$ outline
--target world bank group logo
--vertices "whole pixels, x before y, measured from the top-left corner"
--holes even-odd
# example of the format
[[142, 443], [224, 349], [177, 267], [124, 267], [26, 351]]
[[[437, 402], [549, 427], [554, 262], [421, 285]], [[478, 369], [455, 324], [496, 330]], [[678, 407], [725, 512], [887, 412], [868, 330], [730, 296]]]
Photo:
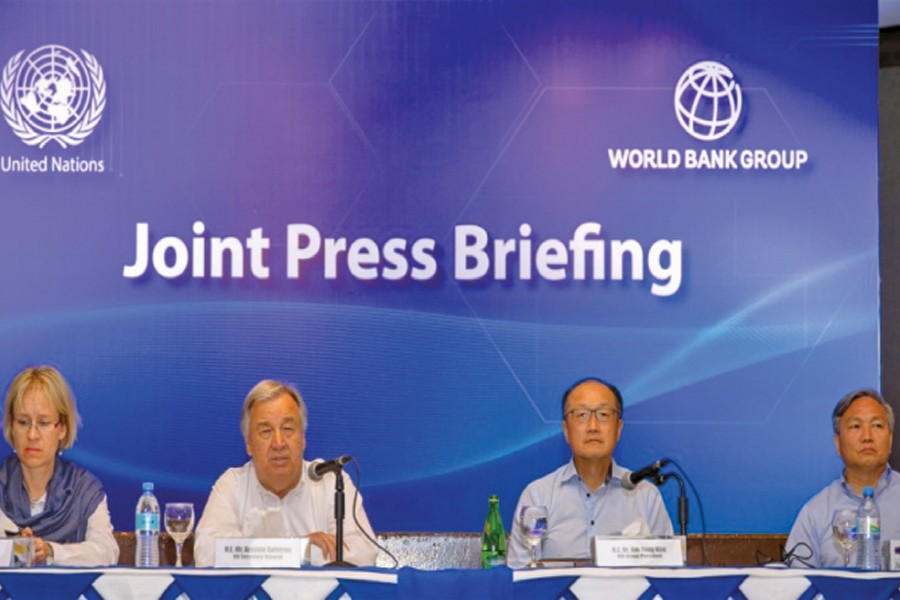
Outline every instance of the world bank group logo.
[[[698, 146], [692, 142], [689, 147], [669, 147], [638, 145], [630, 145], [606, 148], [610, 169], [622, 171], [638, 171], [642, 170], [707, 172], [750, 171], [762, 172], [785, 171], [799, 171], [811, 165], [811, 155], [808, 149], [801, 147], [774, 146], [769, 144], [753, 147], [743, 147], [739, 141], [735, 143]], [[691, 137], [703, 142], [716, 141], [730, 134], [742, 119], [743, 101], [743, 90], [732, 72], [727, 66], [715, 61], [701, 61], [692, 65], [684, 71], [678, 80], [674, 95], [675, 114], [680, 125]]]
[[681, 76], [677, 83], [674, 98], [675, 111], [679, 123], [688, 134], [701, 141], [712, 141], [720, 139], [729, 133], [739, 121], [743, 106], [741, 89], [730, 69], [721, 63], [710, 61], [701, 61], [689, 67]]
[[45, 45], [24, 56], [25, 50], [18, 52], [6, 64], [0, 77], [0, 108], [6, 121], [18, 137], [26, 144], [43, 148], [49, 141], [55, 141], [64, 148], [81, 144], [93, 131], [101, 119], [106, 100], [106, 88], [102, 68], [95, 57], [83, 50], [80, 55], [61, 45]]

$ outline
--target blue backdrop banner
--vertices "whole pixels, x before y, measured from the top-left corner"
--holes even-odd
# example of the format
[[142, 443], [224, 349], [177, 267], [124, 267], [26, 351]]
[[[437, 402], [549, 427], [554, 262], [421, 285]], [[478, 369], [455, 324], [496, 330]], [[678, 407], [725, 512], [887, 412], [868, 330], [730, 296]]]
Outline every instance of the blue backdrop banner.
[[[70, 457], [103, 480], [117, 529], [130, 530], [141, 481], [154, 480], [160, 501], [194, 501], [199, 513], [217, 475], [248, 460], [239, 427], [242, 398], [260, 378], [294, 381], [309, 406], [306, 458], [352, 454], [357, 462], [370, 519], [377, 530], [480, 530], [490, 494], [499, 493], [506, 525], [522, 487], [570, 458], [561, 433], [561, 393], [575, 380], [593, 374], [617, 384], [625, 395], [624, 433], [615, 458], [634, 469], [665, 456], [676, 460], [697, 485], [711, 532], [785, 532], [804, 501], [839, 473], [829, 415], [839, 397], [857, 386], [878, 386], [877, 9], [876, 0], [388, 1], [189, 1], [69, 2], [0, 0], [0, 281], [0, 382], [32, 363], [53, 363], [70, 379], [84, 423]], [[676, 490], [664, 490], [672, 515]]]

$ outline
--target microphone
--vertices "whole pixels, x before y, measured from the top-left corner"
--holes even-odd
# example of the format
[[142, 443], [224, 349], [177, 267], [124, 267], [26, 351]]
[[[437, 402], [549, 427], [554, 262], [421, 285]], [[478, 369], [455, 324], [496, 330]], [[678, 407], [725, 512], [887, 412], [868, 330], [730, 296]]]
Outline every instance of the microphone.
[[646, 467], [634, 472], [628, 472], [622, 479], [622, 487], [627, 490], [634, 490], [639, 482], [647, 478], [655, 476], [665, 466], [670, 463], [670, 460], [665, 458], [657, 461]]
[[342, 466], [352, 460], [352, 456], [347, 455], [343, 455], [327, 461], [318, 460], [311, 463], [308, 468], [308, 475], [311, 481], [320, 481], [327, 473], [341, 470]]

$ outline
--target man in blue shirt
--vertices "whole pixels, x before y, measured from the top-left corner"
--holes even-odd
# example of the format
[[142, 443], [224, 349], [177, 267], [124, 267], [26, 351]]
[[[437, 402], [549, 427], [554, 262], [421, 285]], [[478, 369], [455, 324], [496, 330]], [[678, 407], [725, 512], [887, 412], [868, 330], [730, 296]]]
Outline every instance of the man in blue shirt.
[[576, 382], [563, 396], [563, 433], [574, 455], [571, 461], [553, 472], [529, 484], [522, 493], [516, 509], [507, 558], [508, 566], [515, 568], [526, 566], [531, 559], [528, 541], [518, 525], [522, 506], [545, 506], [548, 510], [548, 529], [542, 540], [541, 557], [545, 559], [564, 558], [584, 559], [590, 557], [590, 543], [595, 535], [619, 535], [627, 527], [637, 527], [653, 535], [672, 535], [673, 528], [658, 489], [647, 481], [641, 481], [633, 490], [625, 490], [621, 479], [629, 472], [617, 465], [612, 457], [622, 431], [623, 402], [617, 387], [595, 378], [588, 378]]
[[[880, 508], [882, 541], [900, 538], [900, 491], [900, 475], [889, 467], [888, 458], [891, 451], [894, 416], [892, 408], [875, 390], [863, 389], [848, 394], [839, 401], [832, 414], [835, 446], [845, 465], [842, 477], [837, 479], [811, 499], [801, 510], [792, 528], [785, 548], [801, 559], [792, 561], [792, 566], [805, 565], [820, 568], [844, 566], [844, 552], [834, 539], [831, 525], [834, 512], [844, 509], [856, 510], [861, 502], [863, 487], [872, 487], [875, 491], [875, 499]], [[850, 565], [855, 564], [855, 555], [851, 554]]]

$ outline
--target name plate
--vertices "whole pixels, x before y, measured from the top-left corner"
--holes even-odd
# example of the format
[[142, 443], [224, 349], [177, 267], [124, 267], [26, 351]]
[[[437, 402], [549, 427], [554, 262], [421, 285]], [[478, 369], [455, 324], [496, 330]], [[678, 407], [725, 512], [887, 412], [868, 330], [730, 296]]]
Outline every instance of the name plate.
[[[900, 571], [900, 540], [889, 540], [887, 545], [888, 551], [888, 559], [885, 563], [885, 569], [893, 571]], [[855, 565], [855, 562], [850, 563]]]
[[685, 541], [681, 536], [662, 538], [632, 538], [595, 536], [592, 542], [592, 559], [595, 566], [609, 567], [628, 566], [656, 566], [679, 567], [685, 565]]
[[8, 538], [6, 539], [0, 539], [0, 567], [7, 567], [18, 566], [13, 564], [13, 540]]
[[214, 567], [219, 568], [299, 568], [303, 564], [308, 562], [309, 538], [216, 538]]

